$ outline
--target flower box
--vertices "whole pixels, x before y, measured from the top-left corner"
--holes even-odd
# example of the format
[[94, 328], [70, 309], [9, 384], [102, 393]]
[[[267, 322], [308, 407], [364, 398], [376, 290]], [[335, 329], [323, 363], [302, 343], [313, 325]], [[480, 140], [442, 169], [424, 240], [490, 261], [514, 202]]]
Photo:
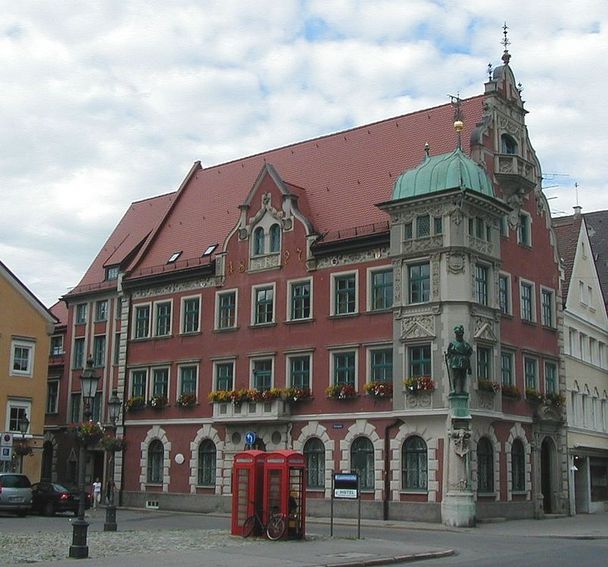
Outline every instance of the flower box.
[[167, 398], [165, 396], [157, 395], [158, 396], [154, 396], [148, 401], [147, 405], [151, 408], [158, 410], [162, 409], [167, 406], [168, 402]]
[[497, 382], [489, 380], [483, 379], [478, 379], [478, 390], [493, 393], [498, 393], [501, 389], [501, 385]]
[[352, 399], [358, 396], [354, 386], [350, 384], [335, 384], [326, 388], [325, 393], [329, 399], [341, 400]]
[[550, 393], [545, 395], [545, 403], [550, 406], [557, 408], [565, 407], [566, 398], [562, 394], [558, 392], [553, 392], [555, 393]]
[[189, 393], [184, 393], [179, 396], [176, 401], [176, 406], [183, 408], [191, 408], [195, 406], [197, 400], [195, 394]]
[[404, 379], [404, 386], [407, 393], [415, 395], [421, 392], [430, 392], [434, 391], [436, 386], [435, 383], [430, 376], [418, 376]]
[[146, 407], [146, 401], [144, 397], [140, 396], [134, 396], [136, 397], [129, 398], [126, 403], [125, 406], [127, 412], [142, 410]]
[[388, 382], [370, 382], [365, 384], [364, 389], [367, 395], [375, 399], [388, 399], [392, 398], [393, 394], [393, 387], [392, 383]]
[[533, 388], [526, 388], [525, 392], [526, 400], [532, 403], [542, 403], [545, 399], [543, 394], [537, 390]]

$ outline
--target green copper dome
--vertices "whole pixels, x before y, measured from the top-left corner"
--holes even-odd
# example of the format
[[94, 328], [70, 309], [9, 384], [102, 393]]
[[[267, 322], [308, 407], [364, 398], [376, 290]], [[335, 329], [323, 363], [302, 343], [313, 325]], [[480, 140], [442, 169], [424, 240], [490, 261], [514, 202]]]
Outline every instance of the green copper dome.
[[396, 200], [406, 198], [418, 197], [450, 189], [473, 190], [489, 197], [495, 197], [494, 189], [485, 171], [476, 163], [465, 155], [459, 147], [454, 152], [431, 157], [427, 155], [422, 163], [418, 166], [401, 174], [394, 184], [392, 199]]

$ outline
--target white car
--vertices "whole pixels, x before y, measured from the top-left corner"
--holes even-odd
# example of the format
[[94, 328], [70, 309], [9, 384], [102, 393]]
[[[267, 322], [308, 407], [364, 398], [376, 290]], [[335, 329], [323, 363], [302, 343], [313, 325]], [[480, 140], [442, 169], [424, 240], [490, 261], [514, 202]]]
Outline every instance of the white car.
[[0, 473], [0, 511], [14, 512], [19, 516], [26, 516], [31, 509], [32, 503], [32, 490], [30, 480], [26, 475], [15, 473]]

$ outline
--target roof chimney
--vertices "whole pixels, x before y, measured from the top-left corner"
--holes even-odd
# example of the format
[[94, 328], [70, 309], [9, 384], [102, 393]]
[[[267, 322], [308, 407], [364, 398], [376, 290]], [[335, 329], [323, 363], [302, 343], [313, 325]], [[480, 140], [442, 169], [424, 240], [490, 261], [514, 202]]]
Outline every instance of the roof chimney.
[[574, 211], [574, 218], [576, 219], [580, 218], [581, 214], [581, 209], [583, 208], [579, 205], [577, 205], [573, 207]]

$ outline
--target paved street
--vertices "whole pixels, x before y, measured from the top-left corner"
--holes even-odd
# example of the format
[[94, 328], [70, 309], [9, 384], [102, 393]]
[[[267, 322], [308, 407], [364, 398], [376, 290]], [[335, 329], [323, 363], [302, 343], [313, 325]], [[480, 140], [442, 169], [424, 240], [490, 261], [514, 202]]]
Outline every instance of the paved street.
[[[357, 539], [356, 523], [348, 520], [337, 520], [333, 537], [329, 537], [328, 520], [309, 521], [307, 541], [270, 542], [229, 536], [229, 517], [140, 510], [118, 510], [119, 531], [115, 533], [103, 532], [104, 510], [89, 512], [89, 558], [85, 564], [103, 567], [154, 567], [175, 564], [185, 567], [204, 565], [219, 567], [310, 567], [324, 565], [404, 564], [413, 559], [425, 559], [425, 565], [516, 565], [522, 562], [532, 565], [566, 565], [605, 566], [608, 548], [608, 514], [584, 515], [568, 518], [487, 523], [471, 529], [451, 529], [435, 524], [363, 521], [361, 539]], [[0, 515], [0, 565], [9, 566], [36, 563], [38, 567], [73, 565], [75, 560], [67, 559], [72, 530], [69, 516], [50, 518], [31, 516], [20, 518]]]

